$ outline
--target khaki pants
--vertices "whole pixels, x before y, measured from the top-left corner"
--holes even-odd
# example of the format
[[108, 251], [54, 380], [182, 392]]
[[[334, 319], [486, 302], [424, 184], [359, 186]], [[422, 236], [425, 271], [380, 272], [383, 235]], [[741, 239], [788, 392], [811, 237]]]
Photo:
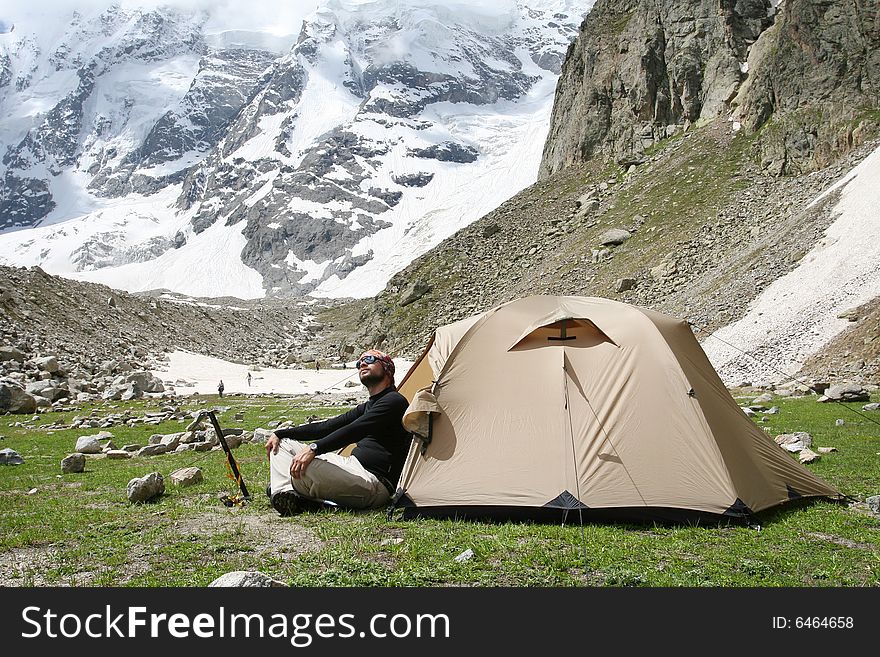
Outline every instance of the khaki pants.
[[305, 444], [295, 440], [285, 439], [280, 441], [278, 453], [270, 455], [271, 485], [272, 494], [294, 490], [301, 495], [318, 500], [330, 500], [343, 507], [356, 509], [375, 508], [387, 505], [390, 501], [390, 494], [376, 476], [366, 470], [354, 456], [345, 457], [333, 452], [317, 456], [307, 467], [299, 479], [291, 478], [290, 465], [295, 455], [308, 448]]

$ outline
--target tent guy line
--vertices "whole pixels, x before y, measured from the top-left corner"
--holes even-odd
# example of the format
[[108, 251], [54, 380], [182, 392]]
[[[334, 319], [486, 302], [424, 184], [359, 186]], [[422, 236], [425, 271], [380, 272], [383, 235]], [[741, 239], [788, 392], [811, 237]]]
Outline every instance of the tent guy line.
[[[692, 322], [688, 321], [687, 323], [698, 331], [705, 333], [710, 337], [716, 339], [735, 350], [749, 357], [782, 375], [792, 382], [798, 383], [816, 392], [818, 392], [809, 384], [778, 368], [752, 354], [736, 346], [712, 333], [708, 333], [704, 328]], [[855, 409], [848, 406], [841, 400], [828, 398], [828, 401], [834, 402], [860, 417], [880, 426], [880, 422], [869, 416]]]

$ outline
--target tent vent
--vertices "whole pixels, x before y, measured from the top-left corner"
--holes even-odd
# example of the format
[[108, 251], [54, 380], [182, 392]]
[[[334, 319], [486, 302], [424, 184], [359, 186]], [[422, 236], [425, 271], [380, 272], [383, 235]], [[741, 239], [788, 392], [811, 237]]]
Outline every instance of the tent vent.
[[573, 335], [571, 336], [567, 336], [567, 329], [569, 324], [568, 320], [563, 320], [557, 324], [559, 324], [558, 329], [559, 327], [560, 335], [558, 336], [551, 336], [546, 339], [549, 341], [561, 341], [574, 340], [578, 337]]
[[802, 495], [796, 490], [790, 486], [791, 485], [786, 484], [787, 492], [788, 492], [789, 500], [794, 500], [802, 498]]
[[572, 495], [567, 489], [554, 499], [544, 505], [544, 507], [551, 508], [572, 509], [576, 509], [580, 508], [584, 509], [589, 508]]
[[723, 516], [742, 517], [749, 517], [753, 515], [752, 510], [738, 497], [735, 502], [724, 512]]

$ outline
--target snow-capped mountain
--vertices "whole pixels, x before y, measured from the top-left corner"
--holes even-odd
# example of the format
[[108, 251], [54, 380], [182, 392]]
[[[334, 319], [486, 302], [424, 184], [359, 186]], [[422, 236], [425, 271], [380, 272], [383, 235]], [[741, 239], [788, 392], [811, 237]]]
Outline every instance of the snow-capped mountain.
[[220, 24], [212, 9], [107, 7], [56, 17], [57, 23], [31, 25], [3, 16], [16, 29], [0, 34], [0, 263], [10, 265], [38, 265], [48, 272], [136, 291], [162, 288], [199, 296], [369, 296], [379, 291], [397, 270], [536, 180], [561, 62], [590, 3], [562, 0], [466, 2], [323, 0], [296, 30], [248, 30]]

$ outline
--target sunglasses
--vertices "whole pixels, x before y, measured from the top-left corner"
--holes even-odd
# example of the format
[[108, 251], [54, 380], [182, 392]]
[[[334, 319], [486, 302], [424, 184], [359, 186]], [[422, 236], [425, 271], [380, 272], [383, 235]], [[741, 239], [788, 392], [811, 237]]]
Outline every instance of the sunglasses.
[[373, 354], [368, 354], [357, 360], [355, 364], [355, 368], [358, 369], [360, 368], [362, 364], [372, 364], [381, 359]]

